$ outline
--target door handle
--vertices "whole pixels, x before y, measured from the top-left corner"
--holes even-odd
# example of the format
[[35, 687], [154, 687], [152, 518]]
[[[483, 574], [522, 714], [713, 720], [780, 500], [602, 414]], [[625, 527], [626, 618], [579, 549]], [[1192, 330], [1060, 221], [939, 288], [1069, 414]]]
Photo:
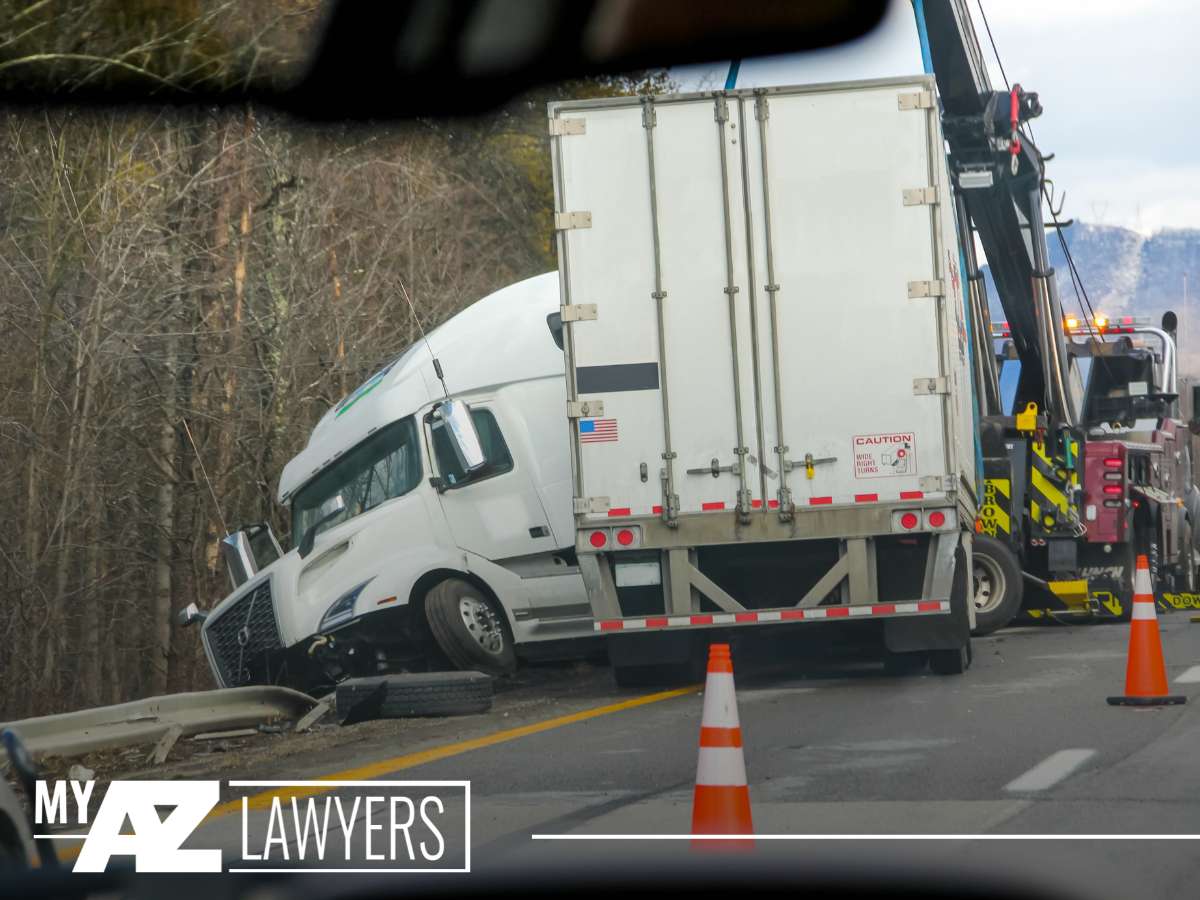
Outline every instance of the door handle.
[[726, 466], [720, 466], [718, 458], [713, 458], [708, 467], [698, 468], [690, 468], [686, 470], [687, 474], [694, 475], [710, 475], [715, 478], [722, 472], [728, 472], [735, 475], [740, 474], [740, 469], [737, 464], [733, 464]]

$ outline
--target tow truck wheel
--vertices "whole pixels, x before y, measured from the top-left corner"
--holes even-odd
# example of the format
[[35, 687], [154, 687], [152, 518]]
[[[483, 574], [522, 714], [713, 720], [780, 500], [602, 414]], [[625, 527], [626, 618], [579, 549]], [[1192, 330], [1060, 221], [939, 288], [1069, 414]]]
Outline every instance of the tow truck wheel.
[[989, 634], [1008, 624], [1019, 612], [1023, 594], [1023, 579], [1017, 559], [1003, 542], [986, 535], [975, 535], [973, 545], [972, 581], [976, 623], [972, 634], [977, 636]]
[[450, 578], [434, 586], [425, 597], [425, 614], [434, 638], [438, 646], [455, 666], [463, 670], [475, 670], [497, 675], [510, 673], [517, 667], [512, 638], [507, 628], [502, 611], [478, 588], [463, 579]]

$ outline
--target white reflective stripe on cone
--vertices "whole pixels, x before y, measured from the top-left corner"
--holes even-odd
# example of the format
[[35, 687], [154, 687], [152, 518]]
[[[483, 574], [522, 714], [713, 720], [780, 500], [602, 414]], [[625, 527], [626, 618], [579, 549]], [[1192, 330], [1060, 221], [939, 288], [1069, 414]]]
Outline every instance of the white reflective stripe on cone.
[[1134, 601], [1132, 608], [1131, 620], [1156, 620], [1156, 611], [1154, 601]]
[[1152, 589], [1149, 570], [1140, 568], [1135, 571], [1134, 593], [1144, 595], [1152, 594]]
[[707, 727], [734, 728], [739, 726], [734, 688], [733, 676], [729, 673], [708, 673], [704, 698], [701, 725]]
[[717, 786], [745, 786], [747, 782], [742, 748], [700, 748], [696, 780], [696, 785]]

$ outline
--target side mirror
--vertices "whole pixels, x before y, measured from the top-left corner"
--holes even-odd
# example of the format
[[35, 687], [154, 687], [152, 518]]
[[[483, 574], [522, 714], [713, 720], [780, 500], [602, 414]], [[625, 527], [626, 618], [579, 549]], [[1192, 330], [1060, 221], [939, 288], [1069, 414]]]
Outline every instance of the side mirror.
[[220, 552], [225, 562], [233, 590], [238, 588], [259, 571], [272, 563], [282, 555], [282, 550], [269, 526], [265, 523], [256, 523], [242, 528], [238, 531], [223, 538], [220, 545]]
[[203, 623], [207, 617], [207, 613], [199, 609], [195, 602], [189, 604], [178, 613], [177, 622], [182, 627], [188, 627], [194, 624]]
[[479, 437], [468, 404], [458, 400], [448, 399], [440, 404], [436, 411], [437, 416], [443, 421], [446, 434], [460, 466], [466, 472], [472, 472], [484, 467], [486, 460]]
[[308, 528], [302, 537], [297, 549], [300, 557], [304, 558], [311, 553], [318, 531], [322, 525], [344, 512], [347, 506], [343, 496], [340, 492], [324, 500], [319, 509], [320, 516], [313, 525]]
[[1178, 320], [1176, 315], [1173, 311], [1169, 310], [1163, 314], [1161, 321], [1161, 329], [1175, 338], [1178, 325]]

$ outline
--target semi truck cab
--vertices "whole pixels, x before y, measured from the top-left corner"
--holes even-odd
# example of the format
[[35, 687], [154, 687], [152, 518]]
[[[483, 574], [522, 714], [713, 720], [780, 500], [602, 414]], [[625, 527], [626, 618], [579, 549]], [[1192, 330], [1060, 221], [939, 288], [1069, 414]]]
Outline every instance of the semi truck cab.
[[[292, 548], [285, 552], [267, 526], [252, 526], [226, 538], [222, 546], [233, 589], [204, 619], [202, 637], [214, 676], [222, 687], [281, 682], [311, 690], [352, 675], [448, 666], [506, 673], [519, 656], [573, 655], [592, 634], [589, 607], [575, 557], [567, 443], [559, 418], [565, 403], [561, 354], [546, 323], [559, 310], [557, 278], [552, 272], [512, 285], [475, 303], [394, 358], [323, 416], [303, 449], [283, 468], [277, 498], [290, 511]], [[476, 443], [479, 460], [464, 459], [463, 434]], [[434, 358], [446, 378], [440, 382]]]

